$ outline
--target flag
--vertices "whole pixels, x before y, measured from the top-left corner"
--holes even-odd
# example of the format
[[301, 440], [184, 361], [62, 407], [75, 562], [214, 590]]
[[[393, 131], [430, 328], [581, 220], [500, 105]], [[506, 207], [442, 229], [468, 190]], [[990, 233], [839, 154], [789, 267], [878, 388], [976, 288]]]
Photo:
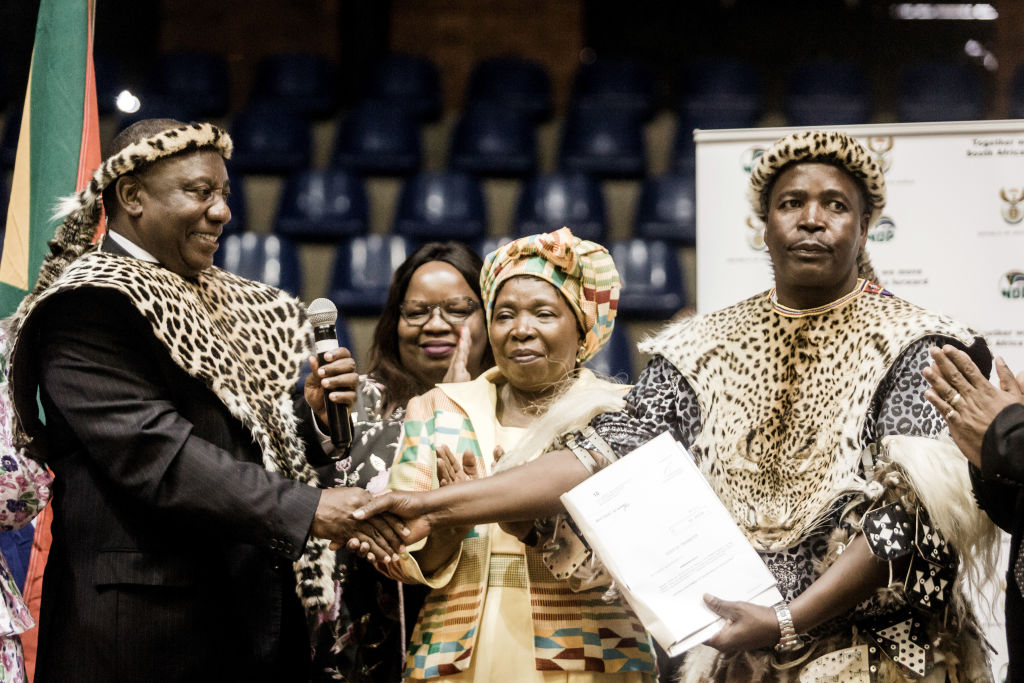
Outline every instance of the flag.
[[[96, 90], [92, 56], [95, 0], [41, 0], [29, 76], [21, 122], [14, 173], [0, 264], [0, 318], [10, 315], [33, 286], [57, 224], [52, 217], [57, 200], [82, 188], [101, 160]], [[43, 570], [50, 543], [49, 522], [51, 514], [48, 505], [36, 520], [36, 529], [25, 584], [24, 597], [34, 617], [38, 622]], [[28, 680], [33, 680], [38, 628], [22, 634]]]
[[92, 52], [95, 0], [41, 0], [28, 84], [24, 104], [0, 267], [0, 318], [11, 314], [32, 287], [56, 227], [52, 215], [58, 199], [81, 189], [100, 162], [99, 128]]

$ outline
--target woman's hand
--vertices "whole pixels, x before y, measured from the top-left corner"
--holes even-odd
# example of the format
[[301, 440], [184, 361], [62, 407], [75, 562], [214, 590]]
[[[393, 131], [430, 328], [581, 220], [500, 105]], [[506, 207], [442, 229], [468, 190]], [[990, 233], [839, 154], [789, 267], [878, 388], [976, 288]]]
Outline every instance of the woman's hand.
[[479, 478], [481, 474], [478, 469], [477, 459], [471, 451], [467, 450], [463, 453], [461, 461], [454, 456], [446, 445], [442, 445], [437, 448], [437, 472], [440, 486], [445, 486], [456, 482]]
[[464, 325], [460, 330], [459, 339], [449, 367], [442, 381], [443, 383], [464, 382], [473, 379], [467, 367], [469, 358], [469, 354], [472, 344], [472, 338], [469, 325]]
[[307, 376], [304, 386], [304, 398], [323, 428], [328, 423], [325, 399], [325, 393], [332, 402], [343, 404], [351, 408], [356, 399], [356, 388], [358, 384], [358, 375], [355, 362], [347, 348], [340, 347], [326, 352], [324, 365], [320, 366], [315, 356], [310, 356], [311, 373]]
[[931, 348], [933, 366], [924, 369], [922, 373], [931, 386], [925, 393], [925, 397], [944, 417], [949, 427], [950, 436], [970, 462], [977, 467], [981, 468], [981, 447], [984, 435], [994, 418], [1006, 407], [1014, 403], [1024, 403], [1024, 371], [1015, 378], [1003, 359], [997, 357], [995, 363], [1000, 386], [996, 387], [984, 377], [967, 354], [947, 344], [942, 348]]
[[709, 640], [705, 644], [727, 654], [774, 646], [779, 642], [781, 635], [777, 616], [773, 608], [760, 606], [747, 602], [727, 601], [705, 594], [704, 599], [706, 606], [713, 612], [727, 621], [725, 627]]

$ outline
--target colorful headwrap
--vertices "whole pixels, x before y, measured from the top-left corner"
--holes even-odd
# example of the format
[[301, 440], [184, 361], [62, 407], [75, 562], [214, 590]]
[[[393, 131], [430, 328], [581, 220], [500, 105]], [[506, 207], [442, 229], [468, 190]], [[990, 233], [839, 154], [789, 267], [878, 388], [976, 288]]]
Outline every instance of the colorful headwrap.
[[621, 282], [613, 261], [606, 248], [596, 243], [575, 237], [566, 226], [554, 232], [527, 236], [504, 245], [487, 255], [481, 274], [481, 289], [485, 307], [486, 320], [489, 327], [498, 287], [506, 280], [517, 275], [527, 275], [540, 278], [552, 284], [568, 301], [585, 335], [577, 360], [584, 362], [593, 356], [610, 338], [616, 316]]

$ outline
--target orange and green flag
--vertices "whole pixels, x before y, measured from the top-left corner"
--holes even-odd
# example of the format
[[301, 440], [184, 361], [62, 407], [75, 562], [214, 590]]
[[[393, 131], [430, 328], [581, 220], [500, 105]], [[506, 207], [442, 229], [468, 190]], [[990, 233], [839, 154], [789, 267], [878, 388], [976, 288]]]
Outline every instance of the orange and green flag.
[[25, 98], [0, 265], [0, 318], [11, 314], [33, 285], [56, 227], [52, 217], [57, 200], [82, 188], [101, 161], [95, 80], [92, 56], [95, 0], [41, 0], [28, 85]]
[[[0, 318], [10, 315], [33, 286], [57, 225], [52, 217], [57, 200], [82, 188], [101, 160], [95, 80], [92, 56], [95, 0], [41, 0], [17, 150], [17, 154], [0, 264]], [[23, 593], [33, 617], [38, 621], [43, 572], [50, 543], [50, 509], [48, 505], [35, 520], [35, 531]], [[38, 629], [34, 628], [22, 634], [28, 680], [32, 680], [35, 664]]]

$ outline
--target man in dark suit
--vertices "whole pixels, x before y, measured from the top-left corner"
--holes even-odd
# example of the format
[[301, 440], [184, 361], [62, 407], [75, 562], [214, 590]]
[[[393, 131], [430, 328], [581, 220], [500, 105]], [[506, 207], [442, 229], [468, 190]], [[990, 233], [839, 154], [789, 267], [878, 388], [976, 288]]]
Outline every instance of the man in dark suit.
[[999, 527], [1011, 534], [1011, 550], [1006, 579], [1005, 612], [1009, 667], [1006, 680], [1011, 683], [1024, 683], [1024, 371], [1015, 377], [1000, 357], [995, 362], [1000, 386], [993, 385], [979, 372], [965, 353], [950, 346], [932, 350], [933, 366], [923, 371], [931, 387], [924, 395], [945, 417], [951, 436], [971, 464], [971, 481], [978, 504]]
[[[384, 555], [400, 546], [394, 533], [356, 529], [348, 513], [369, 497], [361, 488], [319, 490], [309, 461], [325, 455], [319, 442], [304, 441], [289, 393], [308, 354], [310, 337], [301, 305], [282, 292], [211, 268], [219, 234], [230, 217], [225, 159], [232, 150], [227, 134], [212, 125], [148, 119], [126, 129], [114, 140], [114, 150], [65, 218], [36, 288], [14, 317], [11, 381], [17, 414], [15, 432], [54, 472], [52, 543], [43, 589], [37, 681], [306, 681], [311, 650], [307, 629], [334, 608], [333, 555], [323, 538], [346, 539], [357, 534]], [[87, 248], [102, 191], [109, 230], [99, 250]], [[336, 375], [324, 388], [344, 389], [352, 379]], [[45, 428], [35, 416], [37, 388], [45, 416]]]

